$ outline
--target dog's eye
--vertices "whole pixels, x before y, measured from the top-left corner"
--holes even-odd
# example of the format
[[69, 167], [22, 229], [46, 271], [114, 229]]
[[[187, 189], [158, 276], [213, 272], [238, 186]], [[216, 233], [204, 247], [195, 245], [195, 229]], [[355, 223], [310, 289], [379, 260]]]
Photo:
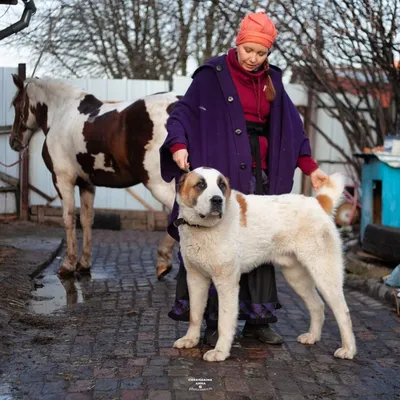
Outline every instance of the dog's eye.
[[205, 189], [206, 187], [206, 183], [204, 181], [200, 181], [196, 184], [196, 188], [197, 187], [200, 189]]
[[224, 180], [223, 181], [222, 179], [218, 181], [218, 186], [223, 193], [225, 194], [225, 192], [227, 188], [227, 186]]

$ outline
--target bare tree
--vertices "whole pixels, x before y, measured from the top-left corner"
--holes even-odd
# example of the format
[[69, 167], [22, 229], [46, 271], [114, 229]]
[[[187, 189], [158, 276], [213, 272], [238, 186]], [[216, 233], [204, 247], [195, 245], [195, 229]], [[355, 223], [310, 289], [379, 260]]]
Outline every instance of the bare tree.
[[176, 73], [187, 74], [188, 61], [192, 59], [199, 64], [229, 48], [232, 44], [240, 21], [244, 14], [252, 10], [255, 2], [250, 0], [90, 0], [84, 2], [77, 0], [36, 0], [38, 10], [35, 27], [19, 36], [18, 46], [31, 49], [33, 57], [40, 61], [41, 67], [58, 75], [87, 76], [97, 77], [151, 79], [169, 79]]
[[213, 57], [227, 51], [230, 47], [234, 45], [234, 39], [237, 33], [242, 18], [248, 13], [253, 12], [257, 2], [249, 0], [212, 0], [210, 1], [200, 1], [195, 21], [195, 28], [193, 44], [195, 51], [194, 57], [199, 65]]
[[[317, 106], [326, 110], [328, 114], [341, 122], [352, 152], [360, 151], [365, 147], [372, 147], [382, 144], [385, 135], [396, 132], [400, 135], [400, 69], [398, 63], [400, 52], [400, 0], [304, 0], [300, 2], [293, 0], [273, 0], [268, 3], [268, 13], [276, 20], [279, 34], [276, 47], [292, 70], [292, 81], [304, 83], [316, 96]], [[328, 143], [339, 151], [345, 160], [352, 165], [359, 175], [361, 170], [360, 162], [345, 151], [341, 145], [333, 141], [323, 128], [311, 122]]]

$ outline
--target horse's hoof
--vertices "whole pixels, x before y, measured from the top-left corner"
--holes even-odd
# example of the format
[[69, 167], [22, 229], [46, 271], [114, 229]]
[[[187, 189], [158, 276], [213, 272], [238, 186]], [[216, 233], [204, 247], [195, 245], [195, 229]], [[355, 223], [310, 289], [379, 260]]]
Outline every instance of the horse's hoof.
[[91, 273], [91, 267], [84, 267], [80, 264], [78, 263], [76, 270], [77, 273], [81, 275], [90, 275]]
[[157, 279], [160, 280], [164, 277], [171, 272], [172, 268], [172, 265], [167, 265], [169, 266], [165, 266], [157, 267]]
[[62, 266], [58, 269], [57, 273], [59, 277], [64, 278], [73, 276], [74, 272], [74, 271]]

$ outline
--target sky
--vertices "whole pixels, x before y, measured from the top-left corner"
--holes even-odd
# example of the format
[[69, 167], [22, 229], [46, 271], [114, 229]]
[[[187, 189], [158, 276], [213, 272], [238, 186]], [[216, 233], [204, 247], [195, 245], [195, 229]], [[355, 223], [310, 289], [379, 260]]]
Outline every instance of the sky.
[[[23, 49], [20, 49], [19, 52], [15, 49], [10, 48], [4, 44], [5, 40], [0, 42], [0, 67], [17, 67], [19, 63], [25, 63], [33, 68], [35, 60], [29, 60], [29, 54], [24, 54]], [[5, 5], [0, 5], [0, 28], [1, 30], [18, 21], [22, 15], [23, 9], [24, 9], [23, 5], [20, 1], [19, 4], [11, 6]], [[14, 35], [11, 35], [8, 40], [12, 40]]]
[[[0, 42], [0, 67], [18, 67], [18, 63], [25, 63], [27, 66], [27, 76], [31, 75], [37, 61], [37, 56], [33, 57], [30, 56], [30, 52], [28, 48], [12, 48], [13, 41], [17, 42], [18, 33]], [[8, 6], [10, 5], [0, 5], [0, 30], [5, 28], [18, 21], [22, 15], [24, 8], [24, 6], [21, 0], [19, 0], [18, 5]], [[187, 69], [187, 75], [190, 77], [197, 67], [197, 62], [189, 57]], [[39, 66], [34, 76], [42, 76], [48, 73], [45, 69]], [[39, 10], [32, 18], [31, 23], [33, 22], [35, 17], [37, 17], [40, 12]], [[48, 0], [51, 7], [53, 0]], [[27, 28], [24, 29], [32, 29], [32, 24]], [[5, 41], [12, 44], [6, 46]], [[36, 2], [36, 6], [38, 6], [38, 2]]]
[[[18, 37], [18, 33], [0, 42], [0, 67], [13, 67], [17, 68], [18, 63], [25, 63], [27, 66], [27, 75], [29, 76], [33, 70], [38, 59], [30, 57], [28, 49], [18, 48], [13, 49], [11, 46], [3, 44], [7, 41], [12, 43], [13, 39]], [[5, 28], [18, 21], [22, 15], [24, 8], [23, 3], [19, 0], [18, 5], [9, 7], [8, 5], [0, 5], [0, 30]], [[193, 60], [189, 60], [188, 65], [188, 74], [189, 76], [194, 72], [197, 67], [197, 63]], [[42, 74], [46, 75], [46, 70], [40, 68], [40, 65], [34, 75], [40, 76]], [[32, 22], [36, 15], [33, 15], [31, 22]], [[38, 5], [36, 1], [36, 6]]]

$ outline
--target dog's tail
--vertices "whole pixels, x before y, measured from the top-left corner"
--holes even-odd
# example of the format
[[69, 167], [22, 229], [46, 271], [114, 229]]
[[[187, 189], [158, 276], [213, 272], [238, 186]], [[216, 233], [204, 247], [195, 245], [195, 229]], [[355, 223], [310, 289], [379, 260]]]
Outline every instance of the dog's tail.
[[345, 179], [343, 175], [339, 173], [335, 173], [330, 175], [327, 180], [319, 190], [318, 190], [316, 198], [325, 212], [329, 214], [333, 214], [340, 203], [343, 193], [345, 186]]

